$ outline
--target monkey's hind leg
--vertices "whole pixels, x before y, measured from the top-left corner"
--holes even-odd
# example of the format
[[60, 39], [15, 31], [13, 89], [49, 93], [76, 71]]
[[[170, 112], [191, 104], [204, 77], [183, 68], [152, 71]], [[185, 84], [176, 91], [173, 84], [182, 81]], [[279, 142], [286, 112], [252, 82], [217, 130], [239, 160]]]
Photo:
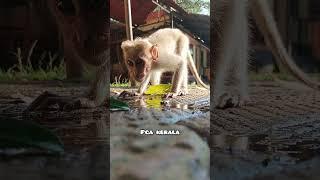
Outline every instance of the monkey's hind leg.
[[172, 55], [172, 57], [176, 59], [180, 62], [175, 72], [174, 73], [172, 80], [172, 85], [171, 92], [166, 95], [166, 97], [173, 97], [185, 95], [187, 94], [187, 84], [188, 72], [187, 61], [181, 58], [183, 57], [176, 55]]
[[180, 93], [182, 95], [187, 95], [188, 93], [188, 70], [187, 70], [185, 71], [184, 72], [183, 79], [182, 81]]
[[[187, 64], [188, 60], [187, 59], [189, 51], [189, 40], [187, 36], [181, 36], [178, 42], [176, 43], [178, 43], [176, 51], [177, 55], [181, 57], [181, 60], [184, 64], [181, 65], [182, 70], [181, 73], [182, 79], [180, 85], [180, 91], [179, 89], [178, 95], [187, 95], [188, 93], [188, 62]], [[174, 78], [173, 79], [174, 81]]]
[[223, 25], [224, 29], [222, 40], [222, 49], [218, 57], [217, 62], [214, 92], [214, 103], [217, 108], [225, 108], [230, 107], [241, 106], [245, 104], [248, 100], [248, 66], [247, 62], [248, 56], [248, 39], [249, 31], [248, 24], [247, 9], [245, 1], [237, 0], [230, 0], [229, 3], [230, 6], [225, 13], [227, 13], [226, 18]]
[[240, 41], [242, 43], [239, 47], [236, 53], [237, 61], [235, 76], [236, 76], [238, 84], [237, 83], [239, 94], [239, 99], [238, 106], [242, 106], [247, 104], [250, 101], [249, 96], [248, 83], [249, 85], [248, 74], [248, 63], [249, 53], [248, 55], [249, 49], [249, 45], [248, 41], [249, 31], [248, 26], [245, 26], [246, 30], [244, 31]]

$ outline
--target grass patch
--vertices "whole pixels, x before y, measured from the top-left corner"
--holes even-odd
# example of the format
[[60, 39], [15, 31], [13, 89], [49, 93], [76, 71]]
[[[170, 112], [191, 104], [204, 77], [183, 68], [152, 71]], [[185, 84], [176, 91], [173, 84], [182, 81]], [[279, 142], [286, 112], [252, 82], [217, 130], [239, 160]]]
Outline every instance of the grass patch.
[[283, 73], [249, 73], [249, 79], [252, 81], [274, 81], [275, 79], [276, 78], [282, 80], [291, 81], [296, 80], [291, 75]]
[[128, 84], [130, 83], [111, 83], [111, 87], [114, 88], [127, 87], [131, 86]]
[[113, 83], [111, 83], [111, 87], [116, 88], [120, 88], [121, 86], [121, 88], [125, 87], [129, 87], [130, 85], [129, 80], [126, 78], [123, 79], [121, 75], [117, 77], [118, 76], [116, 76]]
[[310, 76], [316, 80], [318, 80], [319, 82], [320, 78], [320, 73], [314, 73], [310, 75]]
[[[286, 81], [294, 81], [297, 79], [290, 74], [282, 73], [249, 73], [249, 79], [253, 81], [274, 81], [275, 79], [275, 78]], [[315, 80], [320, 80], [320, 73], [311, 73], [306, 75], [309, 77], [310, 77]]]
[[[25, 59], [22, 55], [22, 51], [21, 48], [17, 48], [17, 51], [11, 53], [16, 57], [17, 63], [7, 70], [5, 70], [0, 68], [0, 81], [14, 81], [18, 80], [22, 81], [33, 80], [61, 80], [66, 78], [65, 65], [63, 59], [59, 59], [57, 53], [53, 54], [46, 51], [42, 53], [37, 61], [37, 65], [33, 66], [31, 62], [31, 57], [33, 53], [35, 47], [38, 41], [35, 41], [32, 45], [30, 49], [26, 58], [26, 63], [23, 63]], [[45, 60], [49, 59], [49, 62], [45, 65], [43, 65]], [[57, 64], [58, 59], [61, 62]]]
[[[130, 87], [130, 85], [129, 81], [126, 81], [122, 82], [117, 82], [111, 83], [111, 88], [126, 88]], [[197, 87], [198, 85], [194, 82], [190, 84], [188, 84], [188, 87], [193, 88]], [[166, 85], [171, 85], [170, 83]]]
[[4, 71], [0, 69], [0, 80], [3, 81], [15, 81], [20, 80], [24, 81], [31, 80], [60, 80], [65, 79], [65, 75], [64, 68], [59, 66], [49, 70], [44, 70], [42, 69], [30, 71], [14, 71], [7, 70], [9, 71]]

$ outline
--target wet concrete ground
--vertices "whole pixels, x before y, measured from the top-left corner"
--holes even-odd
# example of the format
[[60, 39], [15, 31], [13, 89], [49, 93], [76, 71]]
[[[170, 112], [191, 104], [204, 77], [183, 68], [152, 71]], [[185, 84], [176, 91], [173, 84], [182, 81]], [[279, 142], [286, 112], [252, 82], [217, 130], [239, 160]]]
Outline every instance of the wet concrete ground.
[[0, 86], [0, 116], [4, 118], [8, 117], [28, 121], [34, 121], [48, 128], [62, 140], [65, 148], [65, 153], [59, 156], [33, 153], [10, 156], [2, 154], [0, 156], [0, 179], [12, 180], [29, 179], [39, 180], [72, 179], [80, 180], [95, 179], [106, 179], [109, 175], [109, 162], [109, 150], [108, 139], [109, 128], [107, 120], [108, 111], [104, 107], [93, 109], [84, 109], [69, 111], [60, 111], [54, 108], [49, 110], [24, 114], [23, 112], [31, 101], [45, 91], [57, 93], [60, 95], [76, 95], [85, 92], [87, 84], [63, 84], [59, 82], [45, 82], [41, 83], [2, 84]]
[[[255, 82], [250, 85], [251, 97], [251, 103], [245, 107], [224, 109], [226, 110], [214, 109], [209, 120], [208, 106], [200, 102], [206, 102], [207, 95], [197, 97], [201, 105], [197, 105], [192, 97], [171, 100], [169, 105], [153, 103], [159, 97], [147, 97], [143, 100], [134, 100], [129, 103], [135, 107], [142, 106], [148, 107], [151, 98], [151, 106], [162, 109], [159, 111], [150, 111], [145, 117], [138, 108], [132, 110], [130, 115], [121, 116], [129, 122], [128, 127], [137, 127], [136, 123], [130, 121], [130, 116], [139, 118], [142, 116], [147, 119], [163, 120], [170, 119], [165, 123], [181, 125], [196, 133], [205, 142], [211, 147], [210, 170], [211, 179], [318, 179], [320, 175], [317, 169], [320, 164], [319, 158], [320, 144], [319, 140], [320, 132], [320, 93], [311, 89], [289, 86], [284, 86], [274, 82]], [[13, 170], [27, 162], [29, 168], [21, 172], [37, 172], [41, 170], [54, 167], [52, 176], [59, 176], [69, 170], [75, 170], [81, 167], [68, 160], [70, 155], [80, 163], [82, 168], [88, 170], [97, 165], [90, 164], [90, 154], [97, 145], [108, 140], [100, 137], [105, 137], [105, 129], [109, 129], [108, 125], [103, 120], [107, 113], [103, 107], [92, 110], [79, 110], [68, 112], [44, 112], [32, 115], [34, 120], [48, 127], [60, 136], [65, 144], [69, 154], [59, 160], [41, 157], [34, 158], [43, 160], [32, 162], [20, 159], [11, 161], [6, 176], [1, 176], [6, 178], [17, 176]], [[65, 95], [78, 94], [86, 90], [85, 85], [80, 86], [49, 84], [28, 85], [2, 84], [0, 88], [0, 115], [23, 119], [21, 112], [26, 106], [24, 102], [18, 99], [21, 95], [33, 98], [47, 90]], [[0, 169], [7, 167], [6, 159], [0, 159]], [[83, 176], [74, 179], [84, 179], [89, 176], [89, 171], [84, 171]], [[42, 174], [41, 179], [50, 179], [51, 170], [46, 175]], [[79, 156], [80, 151], [86, 158]], [[112, 113], [116, 118], [118, 113]], [[190, 160], [198, 157], [194, 156]], [[57, 168], [61, 164], [66, 164]]]
[[235, 109], [219, 110], [215, 109], [211, 117], [211, 124], [213, 132], [213, 136], [210, 143], [211, 149], [211, 176], [215, 179], [318, 179], [320, 176], [318, 169], [320, 163], [319, 159], [320, 151], [320, 93], [310, 89], [291, 86], [287, 87], [274, 83], [259, 82], [251, 86], [251, 104], [245, 107]]

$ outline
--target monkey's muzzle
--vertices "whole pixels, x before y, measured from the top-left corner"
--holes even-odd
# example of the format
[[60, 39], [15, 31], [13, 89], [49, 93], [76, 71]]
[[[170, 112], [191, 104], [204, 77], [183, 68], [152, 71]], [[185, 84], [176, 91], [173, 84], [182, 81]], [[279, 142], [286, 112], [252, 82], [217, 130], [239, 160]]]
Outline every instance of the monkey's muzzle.
[[136, 81], [141, 82], [145, 79], [146, 75], [144, 74], [139, 74], [135, 76]]

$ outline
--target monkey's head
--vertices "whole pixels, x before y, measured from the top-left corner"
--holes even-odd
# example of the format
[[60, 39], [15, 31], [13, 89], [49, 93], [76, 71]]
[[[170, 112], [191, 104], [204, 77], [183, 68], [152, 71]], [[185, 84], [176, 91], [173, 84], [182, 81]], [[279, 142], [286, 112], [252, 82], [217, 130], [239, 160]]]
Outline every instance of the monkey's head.
[[158, 57], [158, 49], [157, 45], [153, 45], [148, 41], [144, 39], [138, 38], [132, 41], [129, 40], [122, 42], [121, 47], [123, 52], [124, 60], [130, 74], [136, 81], [141, 82], [145, 79], [150, 72], [152, 67], [152, 64], [157, 61]]

